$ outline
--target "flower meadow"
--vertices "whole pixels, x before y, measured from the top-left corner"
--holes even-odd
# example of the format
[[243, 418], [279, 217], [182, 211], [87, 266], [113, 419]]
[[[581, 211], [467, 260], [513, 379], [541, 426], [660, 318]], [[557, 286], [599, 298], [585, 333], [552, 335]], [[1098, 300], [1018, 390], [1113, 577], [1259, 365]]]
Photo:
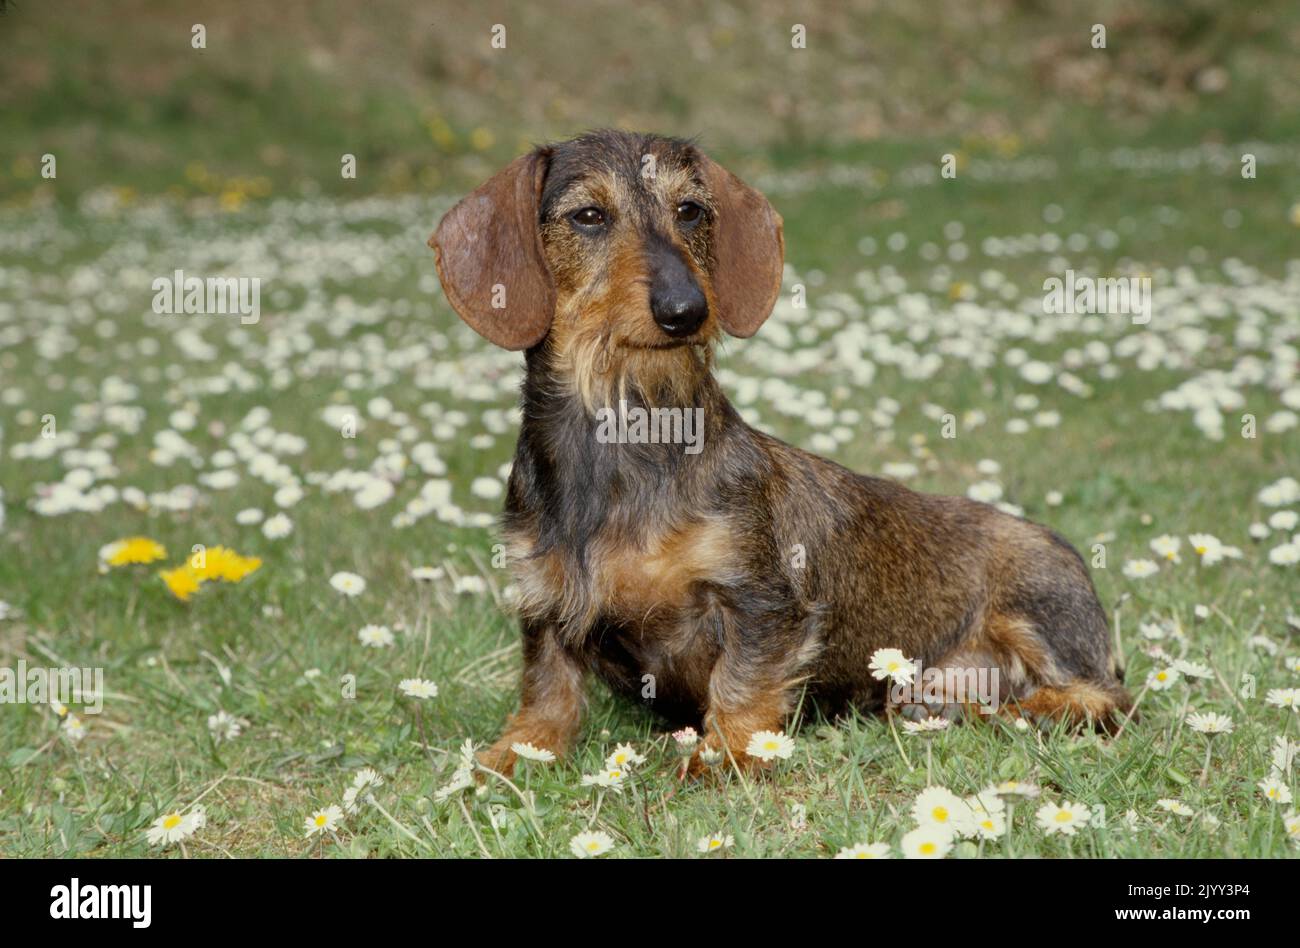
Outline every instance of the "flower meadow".
[[[482, 771], [473, 754], [495, 738], [514, 702], [520, 660], [510, 581], [495, 528], [512, 457], [522, 357], [490, 347], [457, 321], [441, 295], [424, 239], [455, 194], [349, 198], [273, 197], [234, 207], [91, 190], [75, 205], [0, 208], [0, 665], [103, 668], [102, 714], [85, 714], [86, 697], [0, 705], [0, 851], [7, 855], [296, 856], [968, 858], [1158, 856], [1288, 856], [1300, 853], [1296, 751], [1300, 744], [1300, 225], [1300, 195], [1279, 182], [1300, 156], [1279, 145], [1182, 145], [1038, 155], [977, 155], [954, 182], [920, 153], [795, 162], [746, 173], [786, 218], [788, 258], [782, 300], [758, 336], [721, 347], [717, 375], [752, 424], [851, 467], [933, 492], [961, 494], [1054, 526], [1081, 550], [1108, 611], [1138, 711], [1116, 738], [1042, 727], [1011, 714], [949, 725], [891, 717], [826, 720], [804, 706], [782, 732], [754, 734], [746, 751], [766, 767], [746, 773], [720, 757], [700, 783], [679, 782], [678, 766], [700, 740], [591, 685], [588, 724], [568, 757], [525, 744], [513, 777]], [[261, 319], [153, 312], [151, 281], [178, 270], [260, 279]], [[1045, 312], [1043, 282], [1071, 270], [1150, 279], [1152, 317]], [[877, 679], [905, 680], [913, 657], [885, 648], [872, 659]], [[1236, 155], [1258, 151], [1260, 180], [1234, 178]]]

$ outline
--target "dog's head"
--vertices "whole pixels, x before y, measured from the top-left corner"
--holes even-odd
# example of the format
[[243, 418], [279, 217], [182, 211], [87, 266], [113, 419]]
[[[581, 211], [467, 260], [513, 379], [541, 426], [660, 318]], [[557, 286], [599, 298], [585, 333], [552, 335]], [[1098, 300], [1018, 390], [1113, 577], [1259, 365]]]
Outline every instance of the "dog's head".
[[765, 198], [684, 140], [604, 130], [537, 150], [515, 161], [447, 212], [429, 242], [436, 252], [438, 273], [447, 298], [460, 316], [485, 338], [508, 349], [527, 349], [542, 343], [598, 372], [636, 361], [662, 364], [691, 347], [708, 346], [722, 330], [739, 337], [751, 336], [770, 313], [780, 289], [783, 263], [782, 220]]

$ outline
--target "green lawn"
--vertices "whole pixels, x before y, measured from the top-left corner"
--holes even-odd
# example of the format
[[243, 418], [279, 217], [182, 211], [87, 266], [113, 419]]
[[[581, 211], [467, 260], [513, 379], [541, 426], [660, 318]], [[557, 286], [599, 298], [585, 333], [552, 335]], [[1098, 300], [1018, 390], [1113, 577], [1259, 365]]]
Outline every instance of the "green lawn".
[[[953, 856], [1288, 856], [1299, 852], [1283, 821], [1295, 808], [1262, 795], [1277, 738], [1297, 739], [1296, 712], [1268, 703], [1269, 691], [1300, 686], [1299, 566], [1271, 565], [1269, 551], [1295, 543], [1285, 515], [1258, 541], [1248, 528], [1299, 506], [1260, 491], [1299, 472], [1300, 145], [1200, 144], [1165, 134], [1147, 141], [1137, 163], [1120, 138], [1085, 149], [964, 151], [955, 181], [937, 176], [943, 142], [829, 153], [786, 150], [756, 180], [785, 218], [789, 271], [779, 311], [754, 340], [728, 342], [720, 362], [725, 386], [759, 427], [863, 471], [905, 474], [914, 488], [951, 494], [996, 481], [1006, 502], [1059, 529], [1091, 559], [1104, 547], [1095, 582], [1114, 619], [1141, 716], [1117, 740], [980, 723], [924, 741], [878, 719], [796, 721], [794, 755], [757, 780], [728, 775], [687, 787], [675, 781], [673, 743], [654, 718], [592, 685], [590, 718], [570, 759], [521, 765], [515, 781], [435, 799], [456, 769], [463, 741], [490, 742], [513, 707], [520, 660], [505, 571], [492, 568], [496, 498], [477, 478], [500, 480], [513, 449], [519, 356], [492, 350], [456, 321], [438, 289], [424, 239], [454, 196], [253, 200], [230, 212], [94, 191], [78, 204], [0, 210], [0, 601], [0, 665], [103, 667], [103, 714], [81, 716], [81, 739], [47, 707], [0, 708], [0, 853], [17, 856], [62, 855], [565, 855], [579, 831], [607, 832], [614, 857], [692, 855], [707, 834], [735, 837], [727, 855], [824, 857], [857, 843], [898, 844], [913, 827], [912, 800], [930, 783], [965, 796], [1007, 779], [1036, 783], [1042, 796], [1008, 804], [1009, 834], [955, 845]], [[1152, 322], [1044, 315], [1042, 281], [1065, 271], [1150, 275], [1155, 293]], [[175, 271], [260, 277], [262, 318], [154, 315], [151, 282]], [[180, 603], [157, 577], [198, 543], [261, 558], [261, 567], [238, 583], [210, 583]], [[303, 820], [343, 796], [359, 767], [376, 769], [385, 783], [331, 834], [307, 839]], [[145, 833], [158, 817], [200, 802], [208, 822], [180, 845], [151, 847]], [[648, 758], [618, 793], [581, 784], [622, 741]], [[100, 548], [133, 535], [165, 545], [164, 561], [100, 569]], [[1073, 836], [1044, 833], [1034, 812], [1064, 800], [1088, 805], [1093, 819]], [[1140, 580], [1123, 573], [1163, 533], [1181, 537], [1181, 559]], [[1206, 665], [1212, 675], [1149, 691], [1142, 683], [1176, 659]], [[1189, 711], [1229, 714], [1235, 729], [1207, 743], [1184, 722]], [[1203, 566], [1187, 536], [1210, 532], [1242, 556]], [[293, 532], [277, 540], [235, 516], [248, 508], [289, 517]], [[207, 722], [220, 711], [243, 722], [240, 735], [218, 741]], [[365, 578], [365, 592], [349, 599], [329, 584], [340, 570]], [[407, 677], [435, 681], [438, 696], [419, 701], [398, 690]], [[389, 627], [393, 645], [365, 648], [357, 634], [367, 624]], [[1239, 176], [1240, 152], [1258, 151], [1258, 178]], [[1048, 382], [1029, 381], [1024, 361], [1050, 366]], [[788, 305], [795, 283], [807, 287], [807, 309]], [[955, 439], [940, 435], [946, 412], [960, 421]], [[440, 567], [440, 579], [416, 582], [415, 567]], [[1244, 414], [1255, 416], [1257, 437], [1241, 437]], [[1170, 813], [1159, 801], [1180, 800], [1193, 815]], [[354, 438], [338, 430], [347, 415], [360, 421]], [[1278, 779], [1297, 793], [1294, 765]]]

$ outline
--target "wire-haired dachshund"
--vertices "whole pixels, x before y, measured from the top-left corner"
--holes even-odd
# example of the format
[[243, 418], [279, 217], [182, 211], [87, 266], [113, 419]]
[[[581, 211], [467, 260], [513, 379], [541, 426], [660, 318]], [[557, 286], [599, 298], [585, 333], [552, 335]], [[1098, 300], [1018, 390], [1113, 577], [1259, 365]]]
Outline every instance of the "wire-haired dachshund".
[[[1110, 646], [1107, 619], [1081, 557], [1063, 538], [1046, 528], [965, 498], [922, 495], [889, 480], [860, 475], [753, 429], [739, 417], [711, 373], [713, 347], [723, 333], [748, 338], [764, 323], [782, 289], [783, 222], [765, 198], [683, 139], [601, 130], [520, 157], [448, 211], [430, 240], [443, 290], [457, 313], [489, 342], [526, 353], [521, 426], [502, 523], [522, 621], [524, 668], [520, 709], [481, 760], [495, 771], [510, 772], [517, 741], [564, 753], [578, 731], [588, 671], [669, 718], [702, 728], [703, 740], [687, 771], [698, 774], [705, 748], [752, 767], [746, 748], [754, 732], [779, 729], [802, 695], [824, 707], [878, 711], [898, 704], [947, 714], [974, 701], [944, 693], [900, 701], [870, 668], [873, 652], [894, 647], [951, 682], [978, 671], [995, 683], [980, 702], [1034, 717], [1108, 726], [1133, 706]], [[695, 451], [681, 443], [696, 418]]]

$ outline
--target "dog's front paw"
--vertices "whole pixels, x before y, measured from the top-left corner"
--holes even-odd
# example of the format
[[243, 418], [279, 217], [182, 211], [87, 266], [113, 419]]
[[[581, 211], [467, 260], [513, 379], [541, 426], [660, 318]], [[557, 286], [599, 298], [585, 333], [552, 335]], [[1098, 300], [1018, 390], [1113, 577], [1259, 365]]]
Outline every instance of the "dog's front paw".
[[477, 758], [479, 765], [483, 768], [508, 777], [512, 775], [517, 758], [517, 754], [513, 751], [510, 744], [500, 741], [490, 747], [478, 753]]

